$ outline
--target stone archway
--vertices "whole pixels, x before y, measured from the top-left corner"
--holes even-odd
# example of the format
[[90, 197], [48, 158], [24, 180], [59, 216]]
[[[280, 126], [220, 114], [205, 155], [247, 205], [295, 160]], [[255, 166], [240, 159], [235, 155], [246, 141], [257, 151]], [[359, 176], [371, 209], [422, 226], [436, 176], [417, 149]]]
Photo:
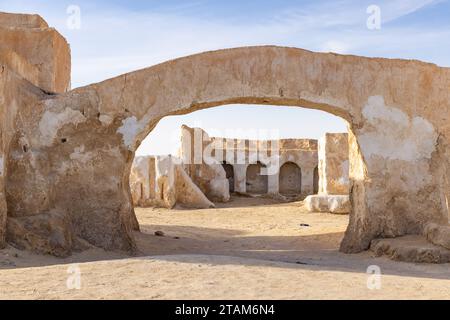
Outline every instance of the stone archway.
[[268, 194], [268, 176], [264, 172], [263, 168], [266, 167], [259, 161], [255, 164], [251, 164], [247, 167], [246, 174], [246, 192], [250, 194]]
[[[378, 59], [311, 52], [294, 48], [264, 46], [222, 50], [189, 56], [157, 65], [62, 94], [50, 95], [22, 85], [27, 96], [14, 102], [21, 107], [7, 119], [13, 122], [14, 134], [10, 134], [3, 150], [5, 190], [8, 215], [6, 226], [9, 241], [50, 253], [67, 254], [77, 247], [77, 238], [107, 249], [132, 250], [135, 246], [132, 230], [138, 228], [133, 209], [128, 181], [134, 153], [140, 143], [163, 117], [228, 104], [265, 104], [303, 107], [322, 110], [341, 117], [349, 123], [350, 149], [351, 219], [340, 249], [345, 252], [357, 252], [367, 249], [374, 238], [423, 233], [426, 225], [432, 222], [443, 225], [448, 223], [443, 172], [450, 167], [449, 148], [450, 127], [447, 116], [450, 112], [449, 94], [450, 70], [417, 61]], [[24, 237], [24, 233], [33, 235], [42, 240], [43, 248], [37, 248]], [[42, 229], [32, 229], [41, 224]]]
[[302, 178], [301, 169], [298, 165], [292, 162], [286, 162], [280, 167], [279, 174], [279, 190], [280, 194], [287, 195], [297, 195], [301, 194], [301, 183]]

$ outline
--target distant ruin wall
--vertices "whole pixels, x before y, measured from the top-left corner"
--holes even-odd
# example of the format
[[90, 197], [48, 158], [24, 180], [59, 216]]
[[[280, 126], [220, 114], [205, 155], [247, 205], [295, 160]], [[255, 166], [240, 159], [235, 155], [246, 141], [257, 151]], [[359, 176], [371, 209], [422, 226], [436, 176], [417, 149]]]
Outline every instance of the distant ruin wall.
[[177, 204], [189, 208], [210, 208], [214, 206], [194, 183], [186, 173], [180, 163], [179, 159], [169, 156], [143, 156], [135, 158], [131, 171], [130, 178], [130, 187], [134, 206], [144, 207], [157, 206], [161, 207], [172, 208]]

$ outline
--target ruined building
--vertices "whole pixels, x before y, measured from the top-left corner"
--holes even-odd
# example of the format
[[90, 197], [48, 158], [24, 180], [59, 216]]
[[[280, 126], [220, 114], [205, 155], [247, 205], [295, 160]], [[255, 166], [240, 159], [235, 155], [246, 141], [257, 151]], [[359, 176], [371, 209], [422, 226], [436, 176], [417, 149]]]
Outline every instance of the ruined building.
[[[373, 58], [313, 52], [301, 49], [272, 46], [245, 47], [207, 52], [181, 58], [70, 91], [70, 50], [66, 40], [39, 17], [31, 15], [0, 14], [0, 246], [8, 242], [21, 248], [62, 256], [91, 245], [110, 250], [132, 251], [136, 249], [134, 234], [139, 228], [132, 202], [129, 179], [136, 149], [162, 118], [227, 104], [261, 104], [318, 109], [340, 117], [348, 122], [350, 203], [349, 223], [340, 250], [347, 253], [361, 252], [373, 246], [392, 257], [426, 258], [435, 262], [450, 261], [450, 231], [448, 210], [450, 158], [450, 69], [419, 61]], [[408, 245], [391, 246], [376, 239], [404, 237], [412, 234], [427, 241], [428, 246]], [[220, 195], [229, 180], [224, 175], [219, 178], [209, 191], [212, 196]]]
[[[174, 174], [161, 175], [160, 164], [172, 159], [189, 176], [191, 180], [211, 202], [227, 202], [232, 192], [250, 195], [261, 195], [291, 199], [302, 199], [307, 195], [317, 194], [321, 187], [324, 193], [348, 195], [348, 151], [347, 134], [327, 134], [326, 138], [333, 137], [343, 145], [328, 146], [320, 166], [319, 161], [317, 140], [307, 139], [255, 140], [230, 139], [211, 137], [202, 129], [183, 126], [181, 130], [181, 144], [179, 157], [137, 157], [133, 164], [130, 181], [134, 203], [139, 206], [158, 205], [173, 207], [176, 201], [160, 201], [162, 194], [170, 193], [179, 194], [176, 190], [164, 192], [160, 187], [163, 180], [173, 181], [169, 184], [175, 188]], [[187, 200], [181, 205], [193, 207], [210, 207], [210, 203], [191, 203]]]

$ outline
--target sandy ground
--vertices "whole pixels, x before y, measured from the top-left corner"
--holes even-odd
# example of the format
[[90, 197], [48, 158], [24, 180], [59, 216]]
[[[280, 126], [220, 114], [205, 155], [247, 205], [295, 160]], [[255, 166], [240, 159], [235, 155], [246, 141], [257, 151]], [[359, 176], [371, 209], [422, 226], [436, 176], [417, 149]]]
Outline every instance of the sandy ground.
[[[137, 215], [141, 225], [142, 233], [136, 233], [139, 251], [136, 256], [131, 257], [122, 253], [110, 253], [96, 248], [62, 259], [19, 251], [10, 247], [0, 251], [0, 298], [5, 299], [450, 299], [450, 264], [432, 265], [395, 262], [382, 258], [373, 258], [369, 252], [353, 255], [342, 254], [337, 250], [348, 222], [347, 216], [306, 212], [301, 202], [287, 203], [278, 203], [273, 200], [236, 197], [215, 209], [197, 210], [137, 209]], [[377, 279], [367, 274], [367, 267], [375, 265], [381, 269], [381, 289], [369, 289], [367, 284], [374, 284]], [[163, 237], [154, 235], [155, 230], [165, 232]]]

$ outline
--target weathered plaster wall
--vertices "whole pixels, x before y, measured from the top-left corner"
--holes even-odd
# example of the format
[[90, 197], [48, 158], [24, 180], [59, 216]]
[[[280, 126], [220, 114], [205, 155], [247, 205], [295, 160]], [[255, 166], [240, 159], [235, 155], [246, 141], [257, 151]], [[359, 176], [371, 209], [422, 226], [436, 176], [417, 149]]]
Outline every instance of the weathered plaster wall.
[[[419, 153], [425, 157], [421, 161], [436, 164], [428, 167], [426, 176], [435, 178], [424, 180], [413, 188], [392, 176], [383, 173], [394, 169], [396, 173], [408, 176], [407, 181], [413, 184], [417, 177], [417, 160], [393, 159], [380, 150], [371, 150], [366, 147], [368, 134], [387, 143], [403, 136], [395, 130], [387, 134], [386, 129], [374, 125], [370, 122], [382, 121], [363, 111], [366, 106], [372, 104], [374, 97], [383, 96], [384, 104], [407, 114], [409, 119], [420, 117], [430, 124], [435, 132], [440, 132], [442, 141], [447, 139], [449, 126], [444, 120], [448, 113], [447, 69], [415, 61], [376, 59], [313, 53], [297, 49], [268, 47], [254, 48], [243, 48], [202, 54], [173, 61], [82, 89], [83, 92], [94, 90], [100, 98], [99, 109], [112, 114], [126, 105], [129, 115], [121, 111], [124, 118], [123, 125], [133, 123], [134, 139], [124, 140], [129, 148], [134, 149], [156, 122], [165, 115], [185, 113], [212, 106], [233, 103], [258, 103], [301, 106], [320, 109], [342, 117], [349, 122], [350, 129], [356, 137], [359, 152], [356, 159], [350, 159], [350, 164], [363, 162], [366, 174], [352, 194], [352, 201], [360, 203], [360, 211], [350, 216], [356, 228], [349, 228], [342, 250], [352, 252], [367, 248], [371, 239], [377, 236], [391, 236], [421, 232], [425, 221], [431, 220], [443, 223], [448, 210], [442, 204], [439, 190], [442, 186], [436, 173], [440, 170], [439, 153]], [[152, 90], [158, 95], [135, 95], [135, 88], [144, 88], [146, 93]], [[111, 88], [116, 88], [116, 96], [121, 97], [121, 106], [111, 98]], [[357, 237], [352, 236], [356, 229], [365, 231]], [[394, 168], [403, 163], [407, 169], [403, 171]], [[419, 149], [426, 148], [425, 144], [418, 144]], [[409, 120], [404, 125], [411, 126], [413, 121]]]
[[32, 85], [27, 81], [23, 79], [5, 65], [2, 64], [2, 60], [0, 60], [0, 152], [0, 248], [5, 245], [6, 236], [7, 214], [7, 195], [6, 188], [9, 172], [8, 158], [11, 151], [11, 143], [16, 137], [17, 128], [21, 125], [19, 116], [21, 107], [34, 104], [44, 97], [42, 91]]
[[349, 199], [347, 195], [313, 195], [306, 198], [304, 202], [306, 207], [309, 212], [324, 212], [336, 214], [348, 214], [350, 210], [350, 204]]
[[349, 192], [349, 153], [348, 134], [344, 133], [327, 133], [319, 140], [318, 151], [319, 163], [318, 167], [319, 173], [319, 194], [338, 195], [347, 195]]
[[136, 157], [133, 162], [130, 177], [130, 187], [134, 206], [145, 207], [153, 205], [152, 201], [156, 196], [156, 158], [152, 156], [143, 156], [141, 157]]
[[15, 14], [10, 13], [0, 12], [0, 27], [5, 27], [12, 28], [10, 27], [19, 28], [47, 28], [49, 27], [45, 20], [40, 16], [36, 14], [21, 14], [13, 13]]

